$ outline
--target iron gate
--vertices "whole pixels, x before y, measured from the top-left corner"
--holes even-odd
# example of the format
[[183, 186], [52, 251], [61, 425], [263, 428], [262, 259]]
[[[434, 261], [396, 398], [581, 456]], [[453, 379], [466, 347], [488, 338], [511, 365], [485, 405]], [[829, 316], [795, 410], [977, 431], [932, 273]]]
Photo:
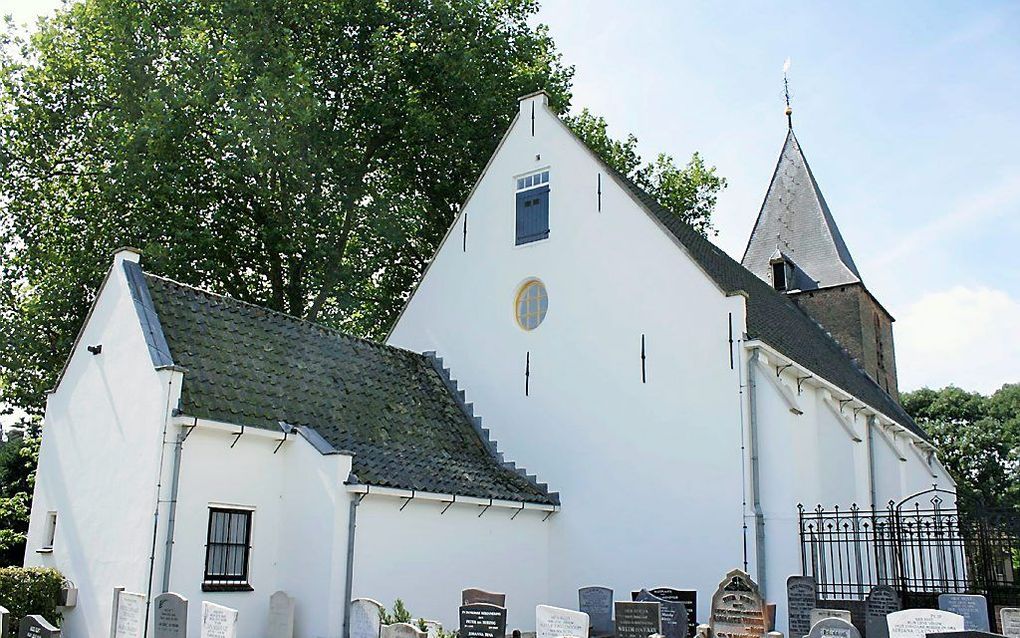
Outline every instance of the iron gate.
[[971, 511], [957, 509], [955, 493], [933, 487], [896, 503], [891, 501], [885, 509], [863, 510], [854, 505], [849, 510], [816, 508], [810, 511], [799, 506], [802, 573], [816, 578], [819, 599], [863, 601], [873, 586], [888, 585], [899, 591], [905, 607], [934, 607], [939, 593], [973, 593], [986, 595], [992, 614], [995, 606], [1020, 604], [1020, 584], [1017, 579], [1020, 562], [1020, 515], [1014, 511]]

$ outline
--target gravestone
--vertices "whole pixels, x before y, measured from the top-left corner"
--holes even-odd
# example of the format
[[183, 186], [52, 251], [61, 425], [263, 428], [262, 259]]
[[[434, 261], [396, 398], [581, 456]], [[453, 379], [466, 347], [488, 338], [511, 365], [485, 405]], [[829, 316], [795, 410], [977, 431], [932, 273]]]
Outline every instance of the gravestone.
[[0, 606], [0, 638], [8, 638], [10, 631], [10, 612], [2, 606]]
[[442, 625], [438, 621], [422, 619], [420, 622], [424, 625], [427, 638], [439, 638], [439, 636], [442, 631]]
[[475, 588], [462, 589], [462, 605], [470, 605], [478, 603], [490, 604], [505, 607], [506, 605], [506, 594], [491, 592]]
[[238, 611], [227, 607], [205, 601], [202, 601], [202, 609], [200, 638], [237, 638]]
[[268, 638], [293, 638], [294, 630], [295, 600], [283, 591], [278, 591], [270, 596], [268, 625], [267, 630]]
[[381, 638], [426, 638], [426, 634], [416, 627], [408, 623], [397, 623], [389, 625], [383, 625], [380, 634]]
[[[697, 590], [683, 590], [667, 587], [657, 587], [647, 590], [653, 595], [665, 600], [673, 602], [683, 602], [686, 608], [688, 619], [688, 636], [692, 638], [695, 636], [698, 623], [697, 620]], [[635, 600], [639, 592], [632, 592], [632, 600]]]
[[114, 631], [114, 638], [143, 638], [146, 616], [146, 595], [122, 591], [118, 593]]
[[176, 594], [171, 592], [158, 595], [153, 600], [154, 630], [154, 638], [186, 638], [187, 632], [188, 600]]
[[958, 632], [945, 632], [929, 634], [928, 633], [927, 638], [1003, 638], [1003, 636], [999, 634], [982, 631], [972, 630], [965, 630]]
[[358, 598], [351, 601], [349, 612], [350, 616], [349, 623], [350, 638], [380, 638], [381, 627], [380, 612], [383, 607], [379, 602], [368, 598]]
[[889, 632], [889, 638], [925, 638], [927, 634], [962, 631], [964, 627], [963, 617], [954, 613], [931, 609], [909, 609], [892, 613], [887, 616], [887, 621]]
[[999, 616], [1001, 633], [1009, 638], [1020, 638], [1020, 608], [1004, 607], [999, 610]]
[[767, 621], [764, 602], [757, 584], [742, 570], [731, 570], [719, 585], [712, 598], [709, 623], [713, 635], [729, 638], [760, 638], [766, 633]]
[[661, 625], [661, 618], [658, 602], [635, 602], [617, 601], [614, 605], [616, 638], [646, 638], [650, 635], [660, 633]]
[[850, 611], [841, 609], [832, 609], [816, 608], [811, 611], [810, 618], [810, 623], [812, 627], [821, 620], [829, 618], [835, 618], [843, 620], [849, 623], [852, 623], [852, 616]]
[[641, 590], [636, 600], [638, 602], [654, 602], [659, 603], [660, 619], [660, 633], [667, 638], [685, 638], [688, 631], [688, 621], [686, 607], [683, 602], [666, 600], [655, 596], [646, 590]]
[[22, 619], [19, 626], [18, 638], [59, 638], [61, 634], [59, 629], [52, 625], [41, 616], [37, 615], [29, 615]]
[[580, 611], [588, 614], [593, 632], [597, 637], [613, 634], [612, 608], [613, 604], [613, 590], [605, 587], [594, 586], [579, 588], [578, 593]]
[[900, 611], [902, 607], [899, 595], [896, 590], [886, 584], [871, 589], [865, 601], [865, 629], [867, 638], [888, 638], [888, 626], [886, 618], [888, 614]]
[[989, 632], [991, 628], [989, 621], [987, 599], [981, 595], [955, 594], [941, 594], [938, 598], [940, 610], [956, 613], [964, 617], [964, 629], [985, 632]]
[[504, 638], [506, 634], [507, 609], [501, 606], [484, 603], [477, 603], [461, 606], [459, 613], [459, 638]]
[[826, 617], [813, 624], [807, 638], [861, 638], [860, 632], [849, 621], [836, 617]]
[[588, 615], [582, 612], [545, 605], [537, 605], [536, 610], [536, 638], [561, 638], [565, 636], [580, 638], [586, 638], [589, 634], [590, 621]]
[[790, 638], [802, 638], [807, 635], [811, 628], [810, 613], [817, 605], [817, 585], [813, 576], [790, 576], [787, 581], [788, 609], [788, 617]]

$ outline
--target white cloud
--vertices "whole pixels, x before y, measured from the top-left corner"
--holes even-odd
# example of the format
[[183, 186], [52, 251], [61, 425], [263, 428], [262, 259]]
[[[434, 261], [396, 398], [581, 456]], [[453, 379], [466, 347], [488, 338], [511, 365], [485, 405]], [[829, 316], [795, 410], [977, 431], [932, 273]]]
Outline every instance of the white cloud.
[[982, 287], [957, 286], [950, 289], [926, 294], [906, 309], [896, 323], [896, 341], [898, 374], [901, 388], [909, 390], [925, 386], [936, 388], [953, 384], [968, 390], [990, 393], [1005, 383], [1020, 382], [1020, 343], [1013, 335], [1020, 324], [1020, 301], [1003, 291]]

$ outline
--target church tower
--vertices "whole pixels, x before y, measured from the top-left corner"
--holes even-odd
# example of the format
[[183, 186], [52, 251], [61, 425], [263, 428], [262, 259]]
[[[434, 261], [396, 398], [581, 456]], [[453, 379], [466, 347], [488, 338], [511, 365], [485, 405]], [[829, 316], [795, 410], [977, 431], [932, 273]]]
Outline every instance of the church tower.
[[742, 260], [742, 265], [792, 299], [804, 311], [829, 332], [879, 385], [898, 401], [898, 391], [892, 326], [893, 318], [866, 287], [805, 158], [791, 124], [776, 168]]

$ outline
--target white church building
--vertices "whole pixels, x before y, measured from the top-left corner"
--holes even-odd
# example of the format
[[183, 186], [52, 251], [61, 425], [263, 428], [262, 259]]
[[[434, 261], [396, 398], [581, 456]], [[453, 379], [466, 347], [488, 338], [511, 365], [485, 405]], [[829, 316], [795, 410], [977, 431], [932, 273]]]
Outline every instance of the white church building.
[[113, 588], [152, 595], [173, 590], [192, 601], [190, 632], [198, 636], [198, 605], [203, 599], [240, 610], [240, 637], [264, 636], [270, 594], [281, 589], [296, 599], [296, 637], [344, 637], [346, 601], [356, 597], [403, 601], [413, 613], [455, 629], [461, 589], [473, 586], [506, 593], [510, 626], [532, 631], [537, 603], [576, 608], [579, 586], [608, 585], [623, 599], [633, 589], [662, 585], [698, 590], [701, 621], [722, 574], [744, 565], [777, 609], [777, 629], [785, 631], [786, 578], [801, 571], [797, 504], [878, 506], [932, 486], [953, 486], [928, 440], [897, 402], [891, 317], [865, 287], [793, 134], [789, 132], [744, 259], [739, 264], [605, 163], [572, 134], [539, 93], [526, 98], [383, 346], [147, 273], [136, 251], [119, 251], [56, 386], [49, 397], [25, 563], [59, 568], [79, 589], [77, 605], [64, 611], [65, 637], [109, 636]]

